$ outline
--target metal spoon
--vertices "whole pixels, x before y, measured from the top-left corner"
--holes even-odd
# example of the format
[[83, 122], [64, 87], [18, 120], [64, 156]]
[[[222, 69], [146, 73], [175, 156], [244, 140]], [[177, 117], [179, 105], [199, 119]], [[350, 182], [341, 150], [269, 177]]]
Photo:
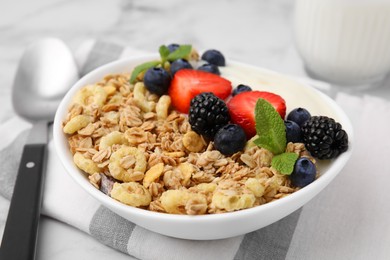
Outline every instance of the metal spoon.
[[33, 126], [24, 149], [12, 198], [0, 250], [0, 259], [35, 259], [35, 254], [43, 186], [46, 167], [46, 146], [48, 138], [48, 124], [53, 120], [56, 109], [65, 93], [78, 78], [78, 70], [71, 52], [61, 40], [54, 38], [44, 38], [27, 47], [22, 57], [15, 77], [12, 95], [14, 109], [20, 116], [32, 122]]

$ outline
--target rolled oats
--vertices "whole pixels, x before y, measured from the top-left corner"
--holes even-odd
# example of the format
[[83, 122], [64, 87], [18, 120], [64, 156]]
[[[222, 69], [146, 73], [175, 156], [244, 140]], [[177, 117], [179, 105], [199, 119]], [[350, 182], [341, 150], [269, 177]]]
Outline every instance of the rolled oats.
[[161, 203], [161, 201], [157, 200], [153, 200], [149, 205], [149, 206], [148, 210], [152, 211], [159, 212], [163, 213], [166, 212], [164, 208]]
[[88, 177], [90, 182], [94, 187], [98, 189], [100, 188], [101, 176], [98, 172], [97, 172], [89, 176]]

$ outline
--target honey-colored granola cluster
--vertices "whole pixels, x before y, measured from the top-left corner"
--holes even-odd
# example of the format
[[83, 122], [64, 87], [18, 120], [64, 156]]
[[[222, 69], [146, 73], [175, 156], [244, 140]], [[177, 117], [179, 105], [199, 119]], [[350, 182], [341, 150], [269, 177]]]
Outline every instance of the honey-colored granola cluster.
[[[88, 175], [91, 184], [113, 198], [125, 204], [154, 211], [176, 214], [196, 215], [229, 212], [254, 207], [278, 199], [297, 190], [291, 185], [288, 177], [279, 173], [271, 167], [272, 153], [249, 142], [244, 151], [226, 157], [213, 148], [213, 142], [207, 142], [203, 137], [192, 131], [187, 119], [187, 115], [179, 113], [170, 107], [170, 99], [168, 95], [159, 96], [149, 93], [141, 82], [131, 85], [127, 74], [107, 75], [102, 81], [84, 87], [75, 95], [66, 117], [63, 122], [63, 131], [67, 136], [75, 165]], [[287, 151], [309, 156], [303, 145], [288, 143]]]

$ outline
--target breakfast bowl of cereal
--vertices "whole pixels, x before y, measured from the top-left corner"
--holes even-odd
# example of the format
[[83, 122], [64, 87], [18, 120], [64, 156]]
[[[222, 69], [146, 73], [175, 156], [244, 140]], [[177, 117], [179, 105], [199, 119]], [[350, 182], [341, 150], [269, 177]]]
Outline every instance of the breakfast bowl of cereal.
[[225, 59], [222, 53], [216, 50], [209, 50], [200, 54], [190, 45], [173, 44], [160, 47], [159, 54], [119, 60], [100, 67], [82, 78], [69, 90], [58, 108], [53, 125], [53, 134], [56, 151], [66, 171], [79, 186], [103, 205], [124, 218], [151, 231], [178, 238], [204, 240], [227, 238], [251, 232], [275, 222], [300, 208], [320, 192], [339, 174], [351, 155], [353, 144], [353, 131], [350, 121], [341, 108], [329, 97], [308, 85], [289, 77], [272, 71]]

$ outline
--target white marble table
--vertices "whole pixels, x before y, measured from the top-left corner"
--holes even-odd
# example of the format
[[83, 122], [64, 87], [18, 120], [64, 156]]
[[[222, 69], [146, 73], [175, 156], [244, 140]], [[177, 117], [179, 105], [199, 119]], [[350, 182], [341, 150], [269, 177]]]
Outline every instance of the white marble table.
[[[190, 43], [200, 49], [215, 48], [220, 50], [229, 58], [298, 76], [305, 76], [301, 60], [294, 48], [291, 26], [291, 18], [294, 1], [288, 0], [263, 1], [259, 0], [241, 1], [218, 0], [214, 1], [200, 0], [183, 1], [177, 0], [160, 1], [146, 0], [71, 0], [67, 1], [55, 0], [1, 0], [0, 5], [2, 12], [0, 19], [0, 102], [3, 114], [13, 113], [10, 96], [13, 77], [16, 70], [18, 61], [26, 45], [42, 37], [49, 36], [59, 37], [67, 43], [74, 52], [80, 44], [89, 39], [103, 39], [117, 43], [149, 51], [156, 51], [160, 44], [179, 43]], [[41, 222], [38, 250], [38, 259], [109, 259], [130, 259], [132, 258], [105, 246], [79, 231], [55, 220], [43, 217]], [[0, 231], [2, 232], [9, 202], [0, 197]], [[390, 86], [373, 89], [370, 94], [390, 98]]]

